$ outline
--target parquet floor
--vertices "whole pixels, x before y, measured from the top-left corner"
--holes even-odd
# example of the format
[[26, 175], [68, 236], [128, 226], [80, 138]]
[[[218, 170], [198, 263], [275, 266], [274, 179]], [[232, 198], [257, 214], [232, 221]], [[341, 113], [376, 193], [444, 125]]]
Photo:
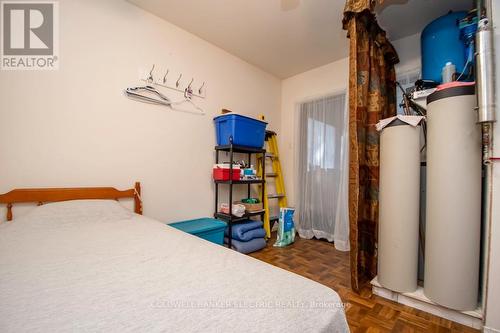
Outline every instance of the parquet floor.
[[393, 302], [372, 294], [370, 286], [365, 286], [359, 295], [350, 289], [349, 253], [335, 250], [332, 244], [325, 241], [301, 239], [297, 237], [295, 243], [285, 248], [276, 248], [272, 246], [274, 239], [270, 240], [266, 248], [250, 255], [256, 258], [271, 264], [296, 273], [316, 281], [333, 289], [338, 293], [344, 302], [348, 303], [346, 314], [351, 331], [355, 333], [360, 332], [436, 332], [443, 333], [480, 332], [470, 328], [410, 307]]

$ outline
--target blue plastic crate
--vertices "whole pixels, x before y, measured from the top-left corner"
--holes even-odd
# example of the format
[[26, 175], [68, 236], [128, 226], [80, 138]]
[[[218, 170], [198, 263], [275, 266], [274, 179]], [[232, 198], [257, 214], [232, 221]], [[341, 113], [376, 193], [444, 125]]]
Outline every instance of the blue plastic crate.
[[168, 224], [168, 225], [177, 229], [204, 239], [214, 243], [222, 245], [224, 238], [224, 231], [227, 225], [225, 222], [216, 219], [210, 218], [202, 218], [198, 219], [190, 220]]
[[265, 134], [267, 122], [236, 114], [226, 114], [214, 118], [214, 122], [216, 130], [217, 145], [229, 145], [231, 142], [235, 145], [257, 148], [262, 148], [264, 145]]

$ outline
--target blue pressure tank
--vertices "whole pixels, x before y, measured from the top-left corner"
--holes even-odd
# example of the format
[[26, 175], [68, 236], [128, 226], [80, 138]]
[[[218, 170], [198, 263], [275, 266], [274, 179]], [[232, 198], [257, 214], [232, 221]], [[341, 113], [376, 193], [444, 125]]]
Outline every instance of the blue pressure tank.
[[463, 11], [452, 12], [436, 19], [426, 26], [421, 35], [421, 50], [422, 72], [422, 78], [426, 80], [432, 80], [441, 83], [442, 79], [441, 74], [443, 68], [448, 61], [454, 64], [458, 73], [463, 71], [466, 60], [466, 54], [464, 42], [460, 38], [460, 34], [458, 21], [466, 17], [467, 12]]

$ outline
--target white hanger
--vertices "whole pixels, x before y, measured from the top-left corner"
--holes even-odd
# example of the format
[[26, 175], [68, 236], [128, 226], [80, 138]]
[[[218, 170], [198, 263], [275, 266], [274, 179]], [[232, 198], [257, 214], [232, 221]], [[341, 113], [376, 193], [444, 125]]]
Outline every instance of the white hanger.
[[[136, 100], [153, 104], [163, 105], [171, 107], [173, 110], [204, 115], [205, 111], [200, 107], [195, 104], [191, 99], [191, 97], [187, 88], [184, 93], [184, 99], [177, 101], [172, 101], [152, 86], [146, 85], [148, 86], [142, 86], [127, 88], [125, 89], [125, 93], [128, 97]], [[186, 110], [175, 108], [173, 106], [182, 104], [187, 102], [200, 112], [194, 112], [190, 110]], [[146, 94], [148, 95], [141, 94], [141, 92]]]
[[[179, 105], [187, 102], [188, 103], [190, 104], [202, 114], [205, 114], [205, 112], [202, 108], [198, 106], [192, 101], [192, 97], [189, 88], [190, 90], [190, 85], [189, 87], [185, 89], [184, 95], [184, 99], [183, 99], [179, 101], [171, 102], [171, 105]], [[180, 110], [178, 111], [190, 112], [192, 111], [183, 110]]]

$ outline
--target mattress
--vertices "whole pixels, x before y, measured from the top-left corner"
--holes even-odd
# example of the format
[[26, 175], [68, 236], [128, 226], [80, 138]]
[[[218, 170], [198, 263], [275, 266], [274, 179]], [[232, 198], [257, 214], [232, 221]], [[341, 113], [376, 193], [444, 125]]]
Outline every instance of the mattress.
[[84, 200], [49, 204], [38, 207], [29, 213], [13, 221], [0, 224], [0, 332], [133, 332], [348, 332], [343, 306], [337, 293], [323, 285], [175, 229], [157, 221], [131, 213], [114, 201], [98, 200]]

